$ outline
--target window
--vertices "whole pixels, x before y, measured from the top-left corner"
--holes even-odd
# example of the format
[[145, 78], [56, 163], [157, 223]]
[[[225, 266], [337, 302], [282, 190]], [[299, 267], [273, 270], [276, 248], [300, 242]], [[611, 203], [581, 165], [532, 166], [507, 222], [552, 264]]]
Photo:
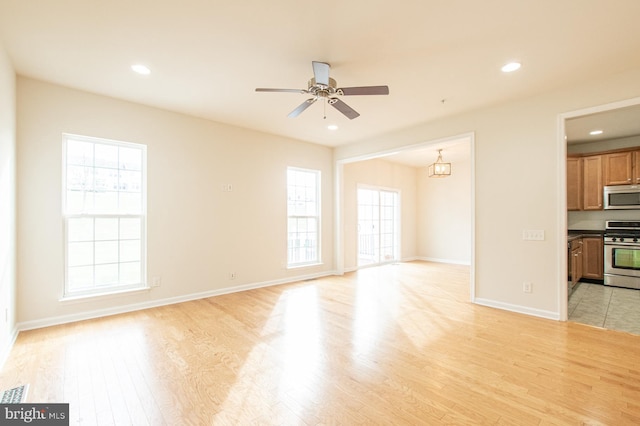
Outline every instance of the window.
[[288, 267], [295, 267], [320, 263], [320, 247], [319, 243], [320, 227], [320, 171], [292, 168], [288, 168], [287, 172], [288, 214]]
[[63, 135], [64, 151], [64, 184], [65, 256], [66, 264], [64, 293], [66, 297], [108, 293], [146, 286], [146, 219], [146, 146], [142, 145], [73, 135]]

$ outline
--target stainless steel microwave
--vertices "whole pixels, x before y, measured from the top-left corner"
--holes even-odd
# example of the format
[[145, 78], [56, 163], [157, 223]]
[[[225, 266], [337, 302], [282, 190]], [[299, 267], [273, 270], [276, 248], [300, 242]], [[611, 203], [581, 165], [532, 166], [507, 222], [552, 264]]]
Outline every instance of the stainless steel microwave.
[[604, 186], [604, 210], [629, 209], [640, 209], [640, 185], [617, 185], [613, 186]]

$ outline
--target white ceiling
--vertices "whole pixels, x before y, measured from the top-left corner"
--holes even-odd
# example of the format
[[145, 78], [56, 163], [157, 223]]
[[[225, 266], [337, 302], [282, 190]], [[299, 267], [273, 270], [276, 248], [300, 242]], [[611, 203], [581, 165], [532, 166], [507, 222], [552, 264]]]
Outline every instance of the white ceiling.
[[[565, 130], [567, 137], [567, 142], [571, 144], [600, 141], [601, 140], [615, 139], [640, 135], [640, 105], [636, 105], [582, 116], [566, 120], [565, 125]], [[603, 132], [598, 135], [591, 135], [590, 131], [600, 130]]]
[[[312, 2], [307, 0], [155, 0], [112, 0], [104, 2], [83, 0], [0, 0], [0, 39], [19, 74], [67, 86], [252, 129], [331, 146], [339, 146], [446, 116], [640, 67], [640, 1], [636, 0], [404, 0], [400, 2], [361, 0]], [[255, 87], [304, 88], [312, 75], [311, 60], [328, 62], [339, 87], [387, 84], [390, 96], [355, 96], [341, 98], [362, 115], [351, 121], [329, 106], [323, 120], [323, 105], [316, 103], [295, 120], [286, 115], [305, 99], [305, 95], [290, 93], [255, 93]], [[510, 60], [523, 62], [521, 71], [503, 75], [498, 68]], [[153, 72], [144, 78], [131, 72], [131, 64], [145, 63]], [[338, 131], [327, 131], [326, 124], [338, 124]]]

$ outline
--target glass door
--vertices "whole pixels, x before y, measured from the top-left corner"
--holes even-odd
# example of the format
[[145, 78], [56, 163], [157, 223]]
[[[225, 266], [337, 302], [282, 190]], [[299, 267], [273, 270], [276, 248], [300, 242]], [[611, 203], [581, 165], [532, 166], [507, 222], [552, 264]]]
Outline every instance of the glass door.
[[398, 191], [367, 188], [358, 188], [357, 198], [358, 206], [358, 266], [373, 265], [397, 261], [399, 257], [399, 195]]

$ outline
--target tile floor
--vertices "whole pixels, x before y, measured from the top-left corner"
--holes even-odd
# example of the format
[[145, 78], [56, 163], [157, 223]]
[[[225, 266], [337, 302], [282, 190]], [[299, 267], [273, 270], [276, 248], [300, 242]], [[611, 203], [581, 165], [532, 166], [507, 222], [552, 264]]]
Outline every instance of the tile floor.
[[587, 283], [580, 283], [569, 298], [568, 306], [569, 320], [572, 321], [636, 334], [640, 334], [640, 290], [627, 289]]

